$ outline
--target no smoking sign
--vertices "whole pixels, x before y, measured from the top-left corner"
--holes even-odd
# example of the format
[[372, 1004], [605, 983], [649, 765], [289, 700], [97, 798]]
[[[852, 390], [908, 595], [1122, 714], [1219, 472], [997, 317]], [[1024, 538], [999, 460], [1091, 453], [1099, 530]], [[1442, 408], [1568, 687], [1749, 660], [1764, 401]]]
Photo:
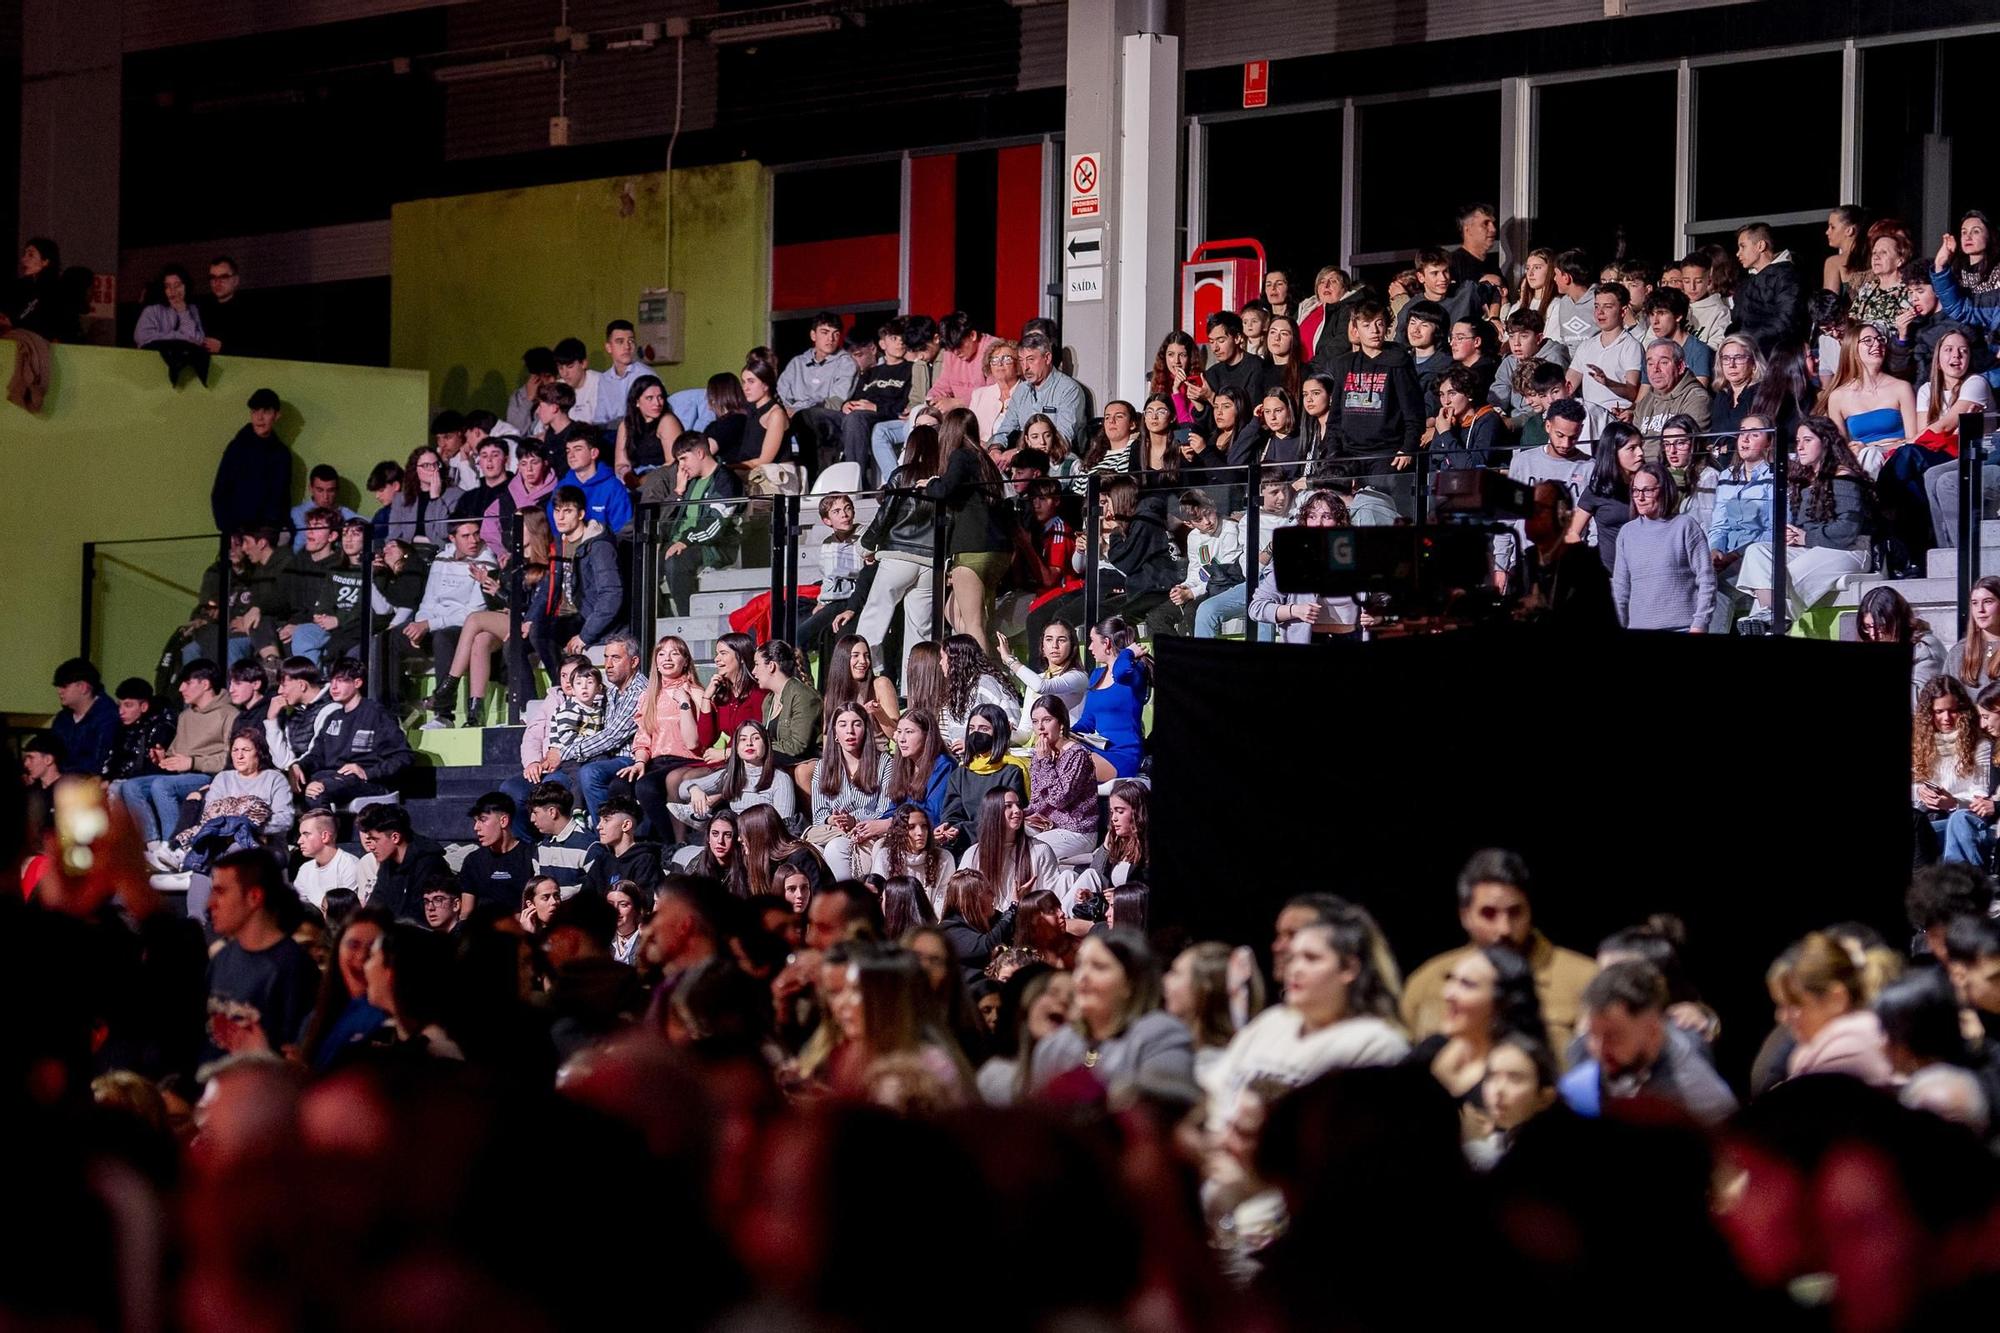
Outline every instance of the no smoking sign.
[[1071, 156], [1069, 179], [1069, 217], [1073, 219], [1098, 216], [1101, 212], [1101, 197], [1100, 193], [1101, 173], [1100, 156], [1096, 153], [1081, 153]]

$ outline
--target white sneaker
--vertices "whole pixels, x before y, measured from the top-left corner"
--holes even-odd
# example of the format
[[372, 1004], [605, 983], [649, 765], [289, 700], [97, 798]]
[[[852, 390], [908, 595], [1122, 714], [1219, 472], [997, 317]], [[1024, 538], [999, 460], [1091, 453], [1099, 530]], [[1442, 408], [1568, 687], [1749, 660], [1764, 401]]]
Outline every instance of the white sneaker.
[[149, 882], [155, 890], [186, 892], [191, 886], [192, 872], [182, 872], [157, 874], [151, 877]]
[[168, 872], [178, 868], [166, 859], [168, 848], [164, 841], [156, 840], [146, 844], [144, 856], [146, 863], [154, 869], [163, 872]]
[[453, 723], [433, 717], [419, 728], [425, 731], [452, 729]]

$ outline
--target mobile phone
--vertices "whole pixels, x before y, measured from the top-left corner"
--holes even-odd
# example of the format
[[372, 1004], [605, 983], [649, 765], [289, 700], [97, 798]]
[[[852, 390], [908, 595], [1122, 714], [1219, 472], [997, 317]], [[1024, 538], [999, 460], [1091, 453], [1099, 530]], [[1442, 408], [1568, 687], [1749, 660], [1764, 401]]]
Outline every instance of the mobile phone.
[[94, 845], [109, 829], [108, 811], [102, 785], [92, 780], [71, 777], [62, 779], [57, 785], [54, 795], [55, 819], [62, 865], [66, 873], [79, 876], [92, 870], [95, 863]]

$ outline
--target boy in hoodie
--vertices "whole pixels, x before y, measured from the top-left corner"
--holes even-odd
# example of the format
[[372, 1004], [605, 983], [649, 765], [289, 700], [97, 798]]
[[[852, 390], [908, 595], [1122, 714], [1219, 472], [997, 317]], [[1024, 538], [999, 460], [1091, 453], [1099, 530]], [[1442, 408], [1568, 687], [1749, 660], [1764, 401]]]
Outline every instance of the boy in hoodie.
[[[556, 488], [575, 487], [585, 495], [587, 517], [614, 536], [630, 525], [633, 514], [629, 491], [603, 459], [607, 447], [595, 431], [585, 430], [570, 435], [564, 442], [564, 457], [569, 469]], [[553, 526], [554, 518], [552, 504], [549, 518]]]
[[643, 885], [657, 884], [661, 871], [660, 849], [657, 843], [639, 841], [635, 834], [644, 815], [635, 800], [624, 796], [612, 796], [599, 807], [597, 836], [604, 853], [588, 866], [583, 888], [602, 896], [608, 893], [612, 885], [622, 880], [631, 880]]
[[318, 610], [327, 600], [329, 574], [345, 562], [341, 547], [341, 518], [333, 509], [314, 507], [305, 514], [300, 535], [303, 543], [289, 554], [288, 563], [282, 576], [288, 612], [284, 622], [276, 627], [276, 636], [284, 651], [318, 661], [329, 634], [317, 621]]
[[342, 711], [328, 718], [307, 753], [291, 768], [292, 775], [309, 802], [330, 807], [358, 796], [389, 794], [393, 780], [413, 759], [398, 718], [378, 702], [365, 697], [366, 668], [349, 658], [334, 667], [327, 689]]
[[101, 775], [114, 784], [129, 778], [156, 774], [162, 771], [152, 761], [151, 754], [156, 749], [164, 751], [172, 745], [175, 729], [174, 713], [160, 702], [150, 682], [133, 676], [121, 682], [114, 691], [119, 723]]
[[555, 672], [566, 653], [581, 653], [604, 642], [620, 625], [623, 588], [615, 545], [602, 524], [589, 520], [584, 491], [566, 484], [557, 488], [551, 509], [555, 540], [552, 546], [550, 569], [528, 606], [528, 636], [546, 669]]
[[1410, 466], [1425, 426], [1423, 396], [1409, 351], [1388, 342], [1388, 312], [1379, 302], [1366, 301], [1356, 306], [1352, 325], [1354, 347], [1332, 367], [1338, 392], [1331, 409], [1332, 425], [1343, 455], [1389, 462], [1397, 471]]
[[1690, 302], [1689, 327], [1694, 336], [1701, 338], [1712, 350], [1718, 350], [1727, 334], [1732, 318], [1730, 307], [1724, 297], [1713, 289], [1711, 264], [1707, 256], [1696, 252], [1680, 261], [1681, 289]]
[[290, 452], [274, 431], [282, 405], [276, 392], [260, 387], [246, 402], [251, 418], [226, 447], [217, 467], [211, 491], [212, 514], [218, 532], [232, 532], [251, 527], [283, 527], [287, 521], [292, 492]]
[[[325, 569], [308, 622], [295, 630], [291, 644], [294, 653], [327, 666], [359, 650], [362, 628], [362, 596], [371, 594], [367, 573], [360, 566], [367, 530], [367, 521], [356, 517], [345, 522], [339, 538], [340, 561]], [[377, 608], [385, 623], [389, 616], [386, 600], [379, 602]]]
[[[422, 647], [428, 640], [440, 682], [429, 703], [439, 723], [449, 727], [454, 712], [458, 680], [448, 672], [463, 624], [470, 614], [488, 607], [488, 590], [497, 590], [494, 573], [497, 560], [480, 539], [480, 520], [475, 517], [462, 517], [452, 521], [449, 547], [431, 563], [423, 596], [413, 619], [387, 638], [385, 645], [385, 677], [392, 682], [398, 678], [401, 652]], [[469, 716], [478, 716], [481, 700], [474, 698]]]

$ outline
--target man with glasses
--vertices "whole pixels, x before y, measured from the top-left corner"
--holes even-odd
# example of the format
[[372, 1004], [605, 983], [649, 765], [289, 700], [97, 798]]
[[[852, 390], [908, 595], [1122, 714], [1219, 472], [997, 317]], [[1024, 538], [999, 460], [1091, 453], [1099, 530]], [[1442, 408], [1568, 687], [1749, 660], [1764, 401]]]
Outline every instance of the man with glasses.
[[208, 294], [197, 301], [205, 336], [203, 344], [211, 354], [222, 352], [242, 356], [269, 355], [269, 349], [263, 346], [261, 331], [255, 327], [256, 301], [245, 295], [241, 286], [240, 270], [234, 258], [218, 255], [208, 266]]
[[1077, 381], [1056, 368], [1057, 350], [1047, 335], [1037, 331], [1025, 334], [1018, 344], [1022, 380], [1014, 389], [993, 430], [994, 438], [1008, 439], [1026, 427], [1027, 422], [1036, 414], [1047, 414], [1065, 439], [1076, 439], [1087, 409], [1084, 390]]

